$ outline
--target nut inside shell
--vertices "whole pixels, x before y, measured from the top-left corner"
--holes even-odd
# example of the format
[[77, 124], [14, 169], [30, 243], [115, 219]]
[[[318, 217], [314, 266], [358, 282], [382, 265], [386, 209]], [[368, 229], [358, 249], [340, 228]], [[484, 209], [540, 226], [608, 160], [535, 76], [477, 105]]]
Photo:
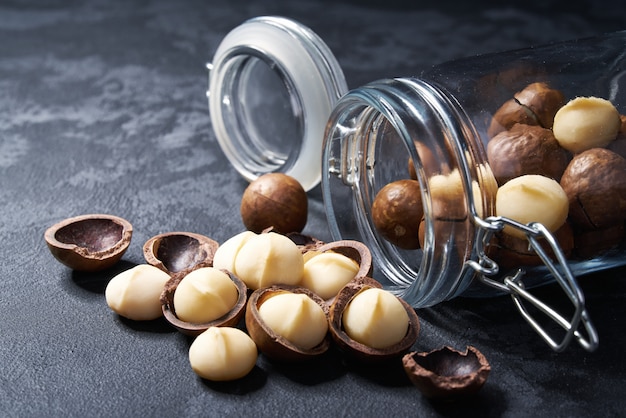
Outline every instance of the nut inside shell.
[[404, 369], [411, 382], [428, 398], [447, 398], [473, 394], [483, 386], [489, 375], [491, 368], [486, 358], [479, 350], [472, 346], [467, 346], [465, 353], [447, 346], [428, 352], [412, 352], [405, 355], [402, 360]]
[[227, 274], [236, 286], [238, 293], [238, 298], [232, 309], [227, 313], [221, 317], [209, 322], [200, 324], [183, 321], [177, 317], [174, 304], [174, 294], [178, 285], [186, 274], [174, 274], [166, 283], [160, 297], [163, 315], [167, 321], [179, 331], [184, 334], [195, 337], [209, 328], [215, 326], [236, 326], [243, 317], [246, 305], [247, 297], [247, 288], [244, 282], [231, 272], [225, 270], [221, 270]]
[[366, 362], [379, 362], [389, 360], [400, 357], [406, 353], [416, 341], [419, 334], [420, 326], [419, 319], [414, 309], [402, 299], [398, 298], [408, 314], [409, 320], [409, 324], [407, 332], [403, 339], [396, 344], [388, 347], [379, 349], [368, 346], [352, 339], [345, 331], [343, 326], [342, 317], [343, 313], [350, 302], [359, 292], [369, 288], [382, 288], [379, 282], [369, 277], [363, 277], [356, 279], [345, 286], [339, 293], [334, 300], [329, 311], [329, 328], [332, 336], [338, 347], [358, 360]]
[[131, 224], [126, 220], [116, 216], [105, 214], [89, 214], [69, 218], [55, 224], [45, 231], [44, 237], [50, 251], [55, 258], [66, 266], [78, 271], [99, 271], [111, 267], [118, 262], [126, 251], [131, 241], [133, 229]]
[[144, 258], [150, 264], [157, 267], [171, 275], [179, 273], [185, 273], [201, 267], [211, 267], [212, 265], [215, 252], [219, 246], [219, 243], [203, 235], [189, 232], [170, 232], [157, 235], [146, 241], [143, 247]]
[[326, 315], [328, 315], [328, 306], [323, 299], [307, 288], [283, 285], [277, 285], [268, 287], [255, 290], [249, 297], [245, 317], [245, 322], [249, 334], [258, 347], [261, 352], [269, 358], [284, 362], [298, 362], [310, 360], [325, 353], [329, 348], [331, 339], [328, 333], [320, 344], [310, 349], [304, 349], [295, 345], [291, 342], [274, 331], [264, 322], [259, 313], [259, 307], [268, 299], [280, 293], [289, 292], [307, 295], [309, 297], [320, 306]]
[[321, 245], [314, 251], [321, 252], [332, 251], [343, 255], [357, 262], [359, 269], [354, 278], [363, 278], [371, 275], [373, 268], [371, 252], [367, 246], [359, 241], [351, 240], [340, 240]]

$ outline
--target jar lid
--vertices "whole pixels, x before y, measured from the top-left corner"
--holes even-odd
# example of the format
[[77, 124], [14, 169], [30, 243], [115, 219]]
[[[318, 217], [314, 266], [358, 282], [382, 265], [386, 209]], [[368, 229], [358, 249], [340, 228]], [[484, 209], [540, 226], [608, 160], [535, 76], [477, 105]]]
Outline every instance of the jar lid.
[[212, 125], [219, 144], [228, 159], [243, 177], [250, 181], [267, 172], [282, 172], [296, 178], [307, 191], [316, 186], [321, 181], [321, 158], [325, 125], [336, 102], [348, 89], [341, 67], [327, 45], [310, 29], [295, 21], [283, 17], [269, 16], [250, 19], [227, 34], [216, 50], [212, 63], [207, 65], [209, 77], [208, 101]]

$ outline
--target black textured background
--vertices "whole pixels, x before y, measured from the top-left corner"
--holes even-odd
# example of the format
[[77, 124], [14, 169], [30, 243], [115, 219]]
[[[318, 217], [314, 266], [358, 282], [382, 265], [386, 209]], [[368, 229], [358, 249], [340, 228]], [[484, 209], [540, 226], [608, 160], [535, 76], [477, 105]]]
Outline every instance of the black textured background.
[[[190, 369], [186, 354], [191, 341], [162, 322], [136, 323], [119, 318], [108, 309], [103, 297], [105, 284], [116, 272], [143, 261], [141, 246], [152, 235], [181, 229], [207, 235], [221, 242], [243, 229], [237, 206], [246, 182], [226, 163], [212, 132], [205, 96], [206, 80], [205, 65], [226, 32], [252, 16], [275, 14], [295, 18], [314, 30], [329, 44], [343, 68], [351, 88], [377, 78], [411, 74], [433, 64], [465, 56], [626, 29], [626, 15], [622, 1], [469, 2], [443, 1], [219, 1], [0, 0], [0, 416], [363, 416], [619, 416], [625, 414], [626, 348], [626, 296], [625, 269], [580, 278], [590, 313], [600, 335], [600, 349], [590, 354], [575, 345], [560, 355], [551, 351], [520, 317], [507, 297], [483, 300], [459, 299], [420, 311], [423, 332], [414, 349], [429, 350], [446, 344], [460, 349], [472, 343], [490, 359], [493, 373], [477, 397], [453, 403], [433, 403], [423, 398], [397, 369], [358, 365], [333, 352], [317, 363], [298, 366], [273, 364], [261, 356], [253, 373], [241, 381], [225, 384], [204, 383]], [[53, 260], [42, 238], [45, 229], [62, 218], [101, 211], [128, 218], [135, 230], [132, 245], [116, 270], [98, 274], [76, 274]], [[310, 219], [305, 231], [322, 239], [329, 239], [319, 189], [310, 192]], [[550, 285], [538, 291], [543, 297], [555, 298], [558, 290]]]

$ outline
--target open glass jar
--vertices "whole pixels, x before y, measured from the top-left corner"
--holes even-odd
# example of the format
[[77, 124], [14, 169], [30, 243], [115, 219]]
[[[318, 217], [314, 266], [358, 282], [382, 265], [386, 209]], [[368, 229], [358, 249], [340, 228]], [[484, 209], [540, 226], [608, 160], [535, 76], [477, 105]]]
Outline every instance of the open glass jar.
[[[614, 225], [623, 235], [602, 254], [581, 258], [573, 255], [558, 235], [541, 224], [524, 224], [496, 215], [497, 182], [487, 150], [494, 129], [508, 131], [506, 123], [494, 123], [494, 116], [504, 104], [513, 102], [536, 125], [542, 125], [530, 104], [524, 104], [515, 96], [529, 85], [540, 82], [560, 92], [564, 100], [580, 96], [594, 96], [609, 99], [622, 115], [625, 111], [626, 32], [617, 33], [598, 38], [554, 44], [543, 47], [481, 56], [439, 65], [417, 77], [380, 80], [348, 92], [341, 69], [324, 43], [308, 29], [289, 19], [274, 17], [254, 18], [230, 32], [219, 47], [210, 68], [208, 97], [212, 123], [220, 145], [235, 168], [248, 180], [266, 172], [281, 171], [296, 177], [308, 191], [320, 181], [332, 239], [354, 239], [364, 242], [374, 255], [375, 277], [416, 308], [431, 306], [462, 294], [489, 295], [492, 289], [511, 295], [523, 316], [554, 349], [560, 352], [574, 338], [588, 351], [596, 348], [598, 339], [584, 307], [584, 298], [573, 275], [626, 264], [623, 237], [625, 215]], [[412, 176], [419, 185], [419, 199], [423, 214], [412, 220], [421, 230], [419, 245], [406, 248], [386, 239], [374, 223], [372, 208], [376, 196], [384, 186]], [[556, 280], [575, 309], [567, 319], [527, 292], [526, 288]], [[498, 254], [503, 228], [518, 230], [530, 255], [510, 264]], [[525, 307], [527, 301], [566, 331], [560, 342], [553, 338]], [[622, 188], [615, 192], [626, 200], [626, 191]], [[478, 281], [490, 286], [473, 286]]]

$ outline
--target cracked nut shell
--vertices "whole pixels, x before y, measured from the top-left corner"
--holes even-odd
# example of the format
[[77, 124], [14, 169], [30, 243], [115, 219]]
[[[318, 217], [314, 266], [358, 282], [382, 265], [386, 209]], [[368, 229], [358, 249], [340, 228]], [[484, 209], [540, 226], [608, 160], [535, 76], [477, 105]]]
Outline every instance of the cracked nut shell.
[[244, 282], [231, 272], [225, 270], [221, 270], [229, 276], [237, 288], [238, 294], [238, 298], [232, 309], [221, 317], [206, 323], [199, 324], [183, 321], [177, 317], [174, 304], [174, 294], [178, 285], [185, 276], [185, 273], [174, 274], [166, 283], [160, 297], [163, 315], [168, 322], [183, 334], [195, 337], [213, 326], [236, 326], [243, 317], [246, 305], [247, 297], [247, 288]]
[[343, 327], [342, 318], [343, 312], [354, 296], [363, 290], [370, 288], [382, 288], [381, 284], [375, 280], [369, 277], [365, 277], [356, 279], [345, 286], [335, 298], [330, 308], [329, 315], [329, 329], [333, 339], [341, 350], [347, 353], [356, 359], [363, 362], [380, 362], [400, 357], [407, 352], [417, 339], [420, 328], [420, 324], [419, 319], [414, 309], [402, 299], [397, 298], [404, 307], [409, 317], [409, 324], [407, 332], [403, 339], [398, 343], [386, 348], [377, 349], [358, 342], [348, 336]]
[[287, 292], [302, 294], [306, 295], [319, 305], [327, 316], [329, 311], [328, 305], [317, 295], [308, 289], [302, 287], [283, 285], [276, 285], [268, 287], [257, 289], [250, 296], [247, 303], [247, 307], [245, 315], [245, 322], [248, 333], [256, 344], [261, 352], [269, 358], [283, 362], [300, 362], [310, 360], [323, 354], [329, 349], [331, 339], [328, 333], [320, 344], [310, 349], [304, 349], [295, 345], [285, 338], [279, 335], [264, 322], [259, 313], [259, 307], [268, 299], [277, 294]]
[[171, 275], [179, 273], [185, 274], [195, 269], [203, 267], [211, 267], [213, 263], [213, 259], [215, 252], [219, 246], [217, 242], [205, 236], [199, 234], [188, 232], [170, 232], [157, 235], [146, 241], [143, 247], [144, 257], [148, 264], [155, 266]]
[[126, 220], [116, 216], [105, 214], [89, 214], [69, 218], [55, 224], [47, 229], [44, 234], [44, 238], [51, 253], [61, 263], [74, 270], [90, 272], [99, 271], [109, 268], [118, 262], [126, 251], [131, 241], [133, 229], [131, 224]]
[[491, 368], [486, 358], [479, 350], [472, 346], [468, 346], [464, 353], [447, 346], [440, 349], [422, 353], [412, 352], [405, 355], [402, 360], [404, 370], [411, 381], [426, 397], [435, 399], [449, 398], [472, 394], [476, 392], [483, 386], [489, 375]]

